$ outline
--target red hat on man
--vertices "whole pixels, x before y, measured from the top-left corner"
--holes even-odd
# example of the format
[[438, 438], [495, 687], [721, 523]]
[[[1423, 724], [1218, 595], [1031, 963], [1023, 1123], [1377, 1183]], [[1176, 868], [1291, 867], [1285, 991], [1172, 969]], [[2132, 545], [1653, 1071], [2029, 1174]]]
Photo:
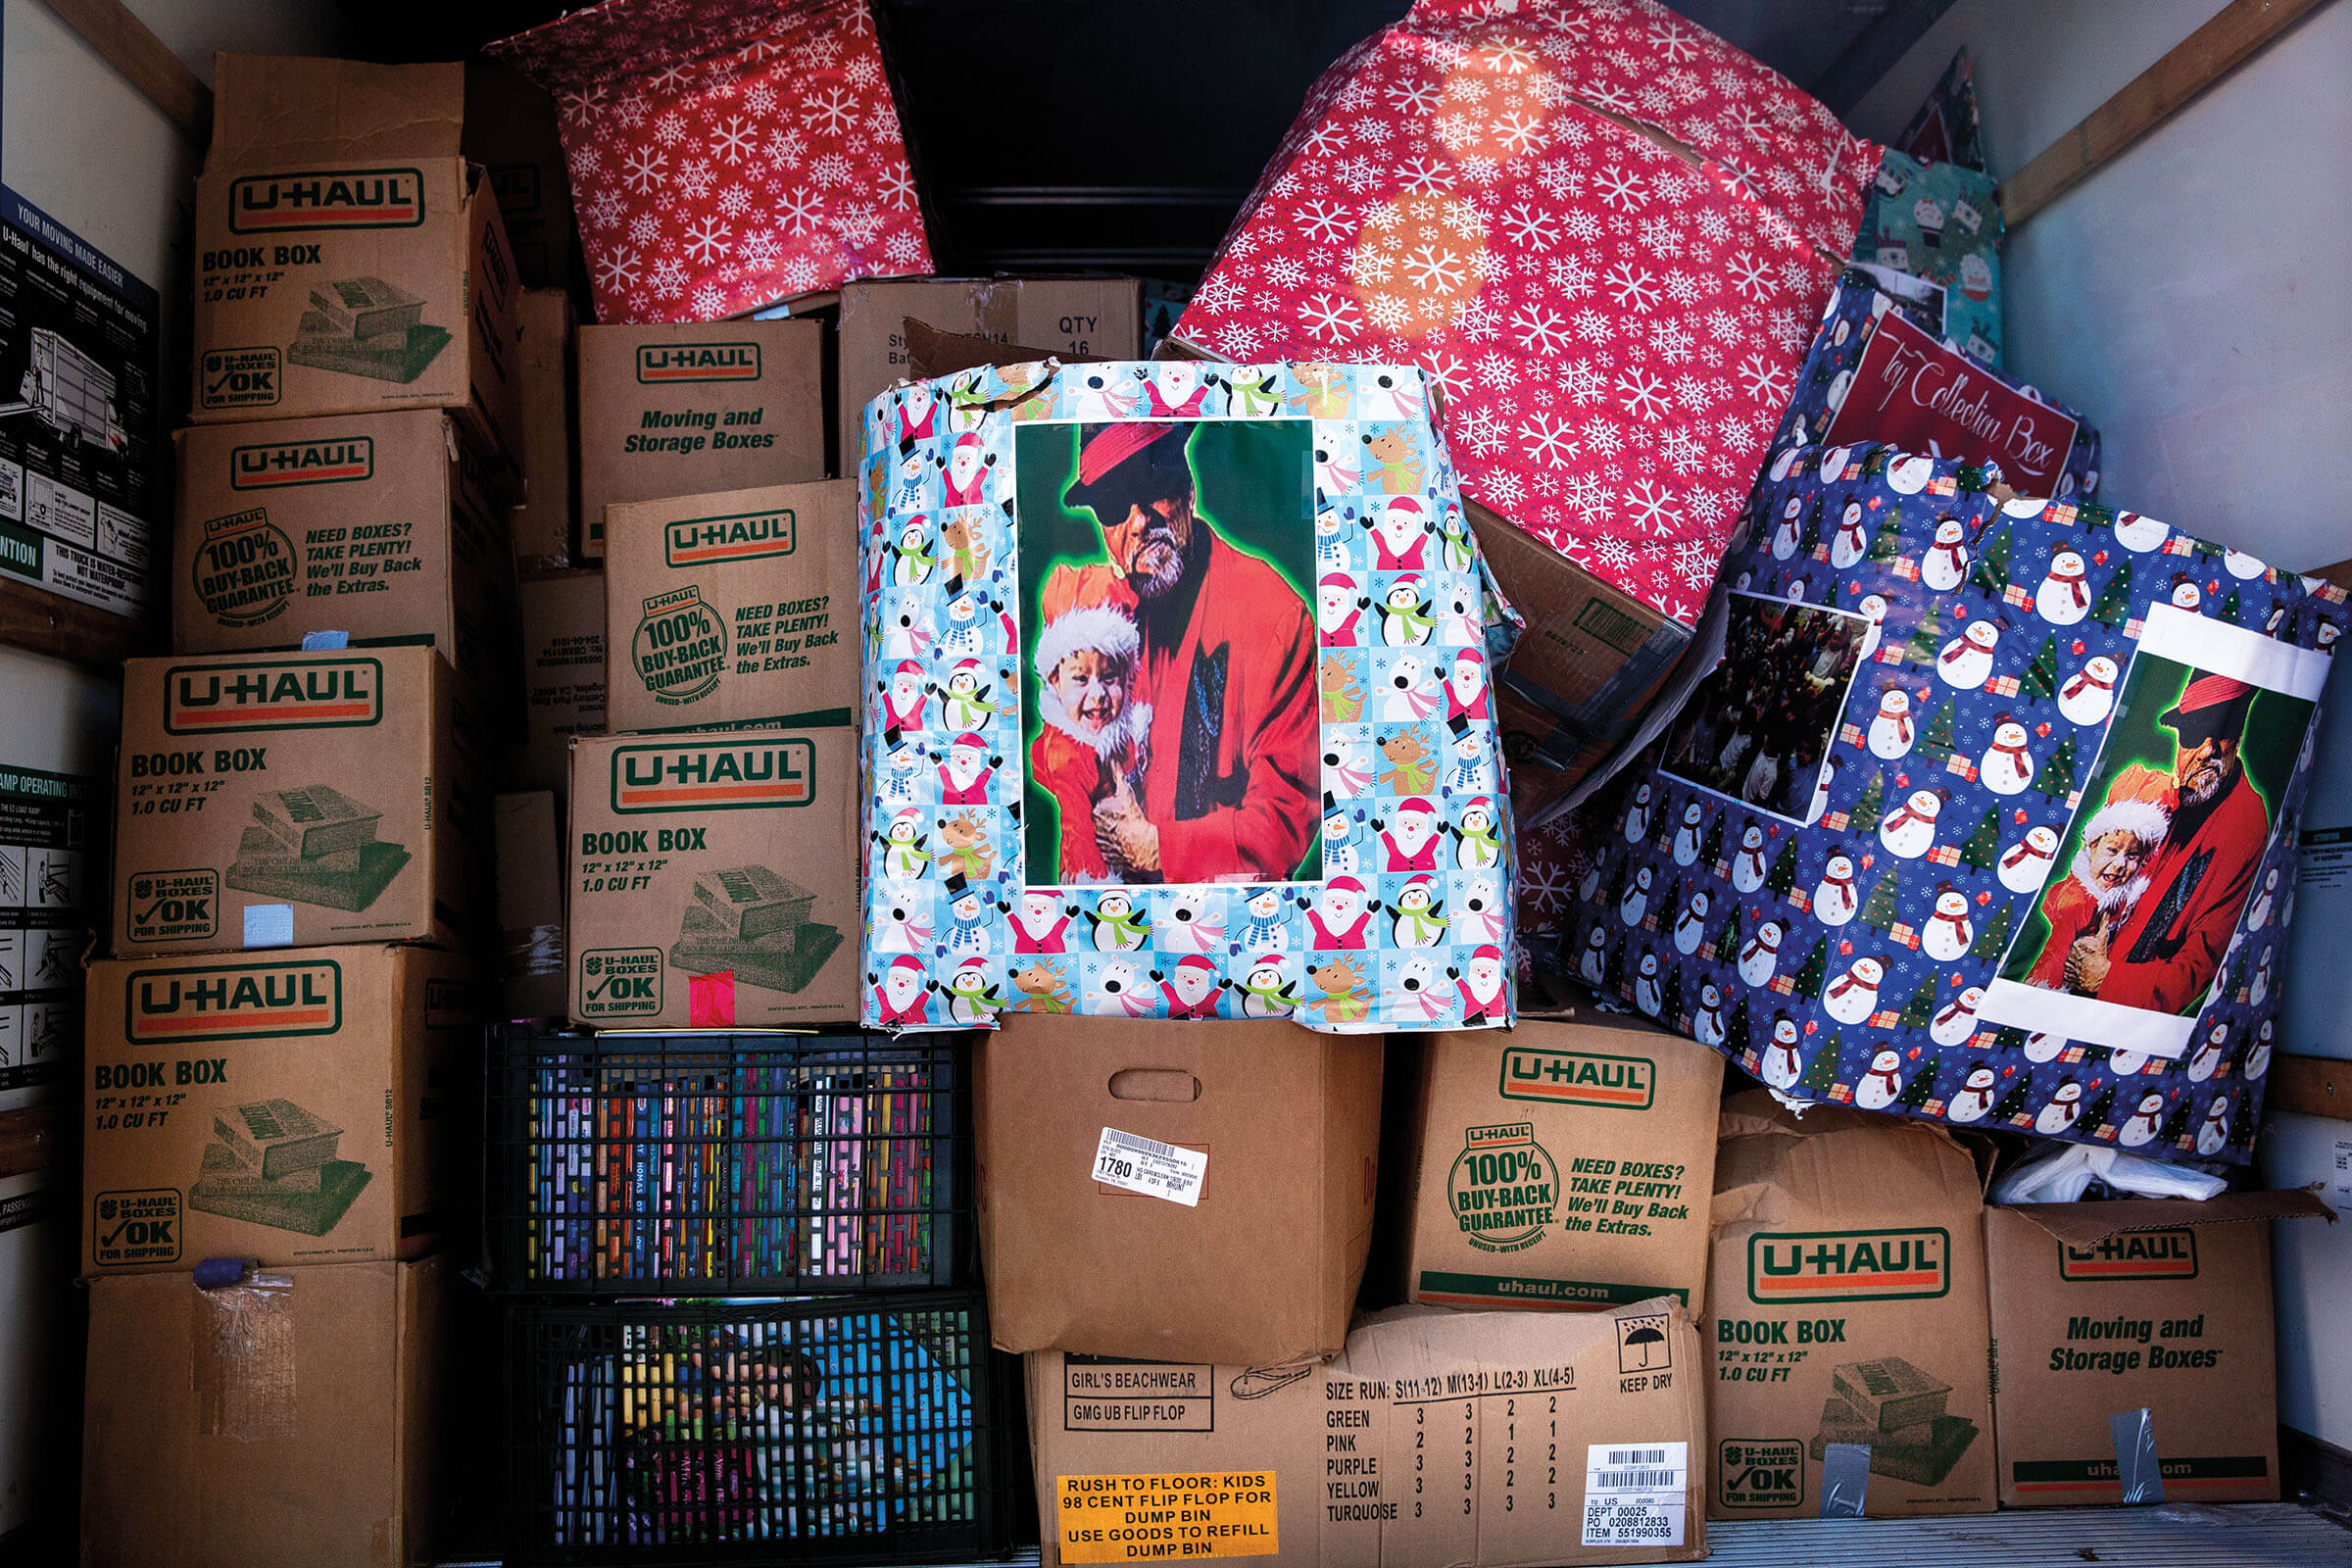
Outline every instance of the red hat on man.
[[2243, 680], [2216, 673], [2193, 671], [2177, 705], [2160, 716], [2158, 723], [2174, 728], [2181, 745], [2193, 747], [2215, 738], [2238, 739], [2258, 688]]

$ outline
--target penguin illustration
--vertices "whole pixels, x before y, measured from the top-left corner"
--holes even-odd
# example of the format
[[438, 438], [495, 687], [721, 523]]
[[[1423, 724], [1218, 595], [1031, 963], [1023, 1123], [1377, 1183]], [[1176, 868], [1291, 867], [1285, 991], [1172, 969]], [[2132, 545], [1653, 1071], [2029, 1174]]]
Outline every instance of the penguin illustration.
[[1120, 953], [1137, 951], [1145, 947], [1149, 938], [1150, 918], [1134, 912], [1131, 897], [1125, 891], [1113, 890], [1102, 894], [1095, 909], [1086, 911], [1096, 951], [1103, 953]]

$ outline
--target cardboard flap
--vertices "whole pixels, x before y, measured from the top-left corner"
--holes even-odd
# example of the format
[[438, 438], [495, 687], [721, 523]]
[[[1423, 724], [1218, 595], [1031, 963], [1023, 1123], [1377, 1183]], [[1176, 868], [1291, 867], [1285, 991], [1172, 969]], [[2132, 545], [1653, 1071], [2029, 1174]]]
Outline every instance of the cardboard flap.
[[1101, 363], [1099, 357], [1082, 357], [1009, 343], [983, 336], [943, 331], [911, 317], [903, 318], [903, 329], [907, 345], [911, 379], [931, 379], [980, 368], [997, 368], [1054, 360], [1064, 363]]
[[208, 173], [261, 160], [284, 167], [373, 158], [450, 158], [460, 156], [464, 112], [464, 67], [459, 63], [385, 66], [319, 58], [223, 54], [216, 55], [214, 134], [207, 165]]
[[2297, 1217], [2324, 1217], [2333, 1224], [2335, 1213], [2316, 1193], [2301, 1188], [2281, 1191], [2228, 1192], [2202, 1201], [2183, 1199], [2148, 1199], [2086, 1202], [2012, 1205], [2003, 1211], [2021, 1216], [2067, 1246], [2086, 1247], [2116, 1233]]

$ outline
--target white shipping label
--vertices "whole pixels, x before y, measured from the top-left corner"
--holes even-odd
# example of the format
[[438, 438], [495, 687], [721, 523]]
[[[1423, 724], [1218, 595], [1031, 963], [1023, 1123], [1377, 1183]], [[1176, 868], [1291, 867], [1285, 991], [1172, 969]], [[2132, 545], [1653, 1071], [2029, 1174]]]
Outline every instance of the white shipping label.
[[1207, 1154], [1106, 1127], [1101, 1134], [1093, 1173], [1095, 1181], [1142, 1195], [1160, 1199], [1188, 1206], [1197, 1206], [1204, 1179]]
[[1589, 1546], [1681, 1546], [1686, 1537], [1689, 1461], [1687, 1442], [1641, 1445], [1591, 1445], [1588, 1450], [1588, 1474], [1582, 1544]]

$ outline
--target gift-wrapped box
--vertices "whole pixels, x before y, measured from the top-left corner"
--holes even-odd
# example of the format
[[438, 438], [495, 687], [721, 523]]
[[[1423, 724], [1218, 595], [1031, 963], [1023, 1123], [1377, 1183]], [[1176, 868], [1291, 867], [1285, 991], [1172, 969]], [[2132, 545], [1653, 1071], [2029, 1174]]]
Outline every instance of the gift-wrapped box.
[[1980, 171], [1928, 160], [1889, 148], [1885, 150], [1853, 247], [1853, 259], [1887, 268], [1932, 284], [1941, 301], [1940, 332], [1985, 366], [1999, 366], [2002, 341], [1999, 246], [2004, 227], [1993, 178]]
[[486, 51], [553, 92], [599, 321], [617, 322], [712, 320], [856, 277], [928, 272], [932, 259], [867, 0], [609, 0], [489, 46]]
[[1724, 657], [1655, 746], [1587, 817], [1566, 957], [1583, 981], [1721, 1050], [1787, 1096], [1970, 1125], [1997, 1126], [2174, 1159], [2248, 1159], [2271, 1052], [2295, 874], [2295, 825], [2311, 766], [2319, 700], [2346, 615], [2344, 590], [2278, 570], [2138, 514], [2072, 502], [1995, 498], [1989, 471], [1862, 444], [1776, 456], [1726, 565], [1731, 603]]
[[1266, 365], [1219, 369], [1173, 361], [1017, 365], [905, 385], [868, 406], [863, 416], [866, 833], [865, 1022], [893, 1028], [988, 1026], [1004, 1009], [1126, 1017], [1290, 1019], [1334, 1032], [1494, 1026], [1510, 1019], [1510, 817], [1489, 683], [1488, 586], [1419, 370], [1397, 366]]

